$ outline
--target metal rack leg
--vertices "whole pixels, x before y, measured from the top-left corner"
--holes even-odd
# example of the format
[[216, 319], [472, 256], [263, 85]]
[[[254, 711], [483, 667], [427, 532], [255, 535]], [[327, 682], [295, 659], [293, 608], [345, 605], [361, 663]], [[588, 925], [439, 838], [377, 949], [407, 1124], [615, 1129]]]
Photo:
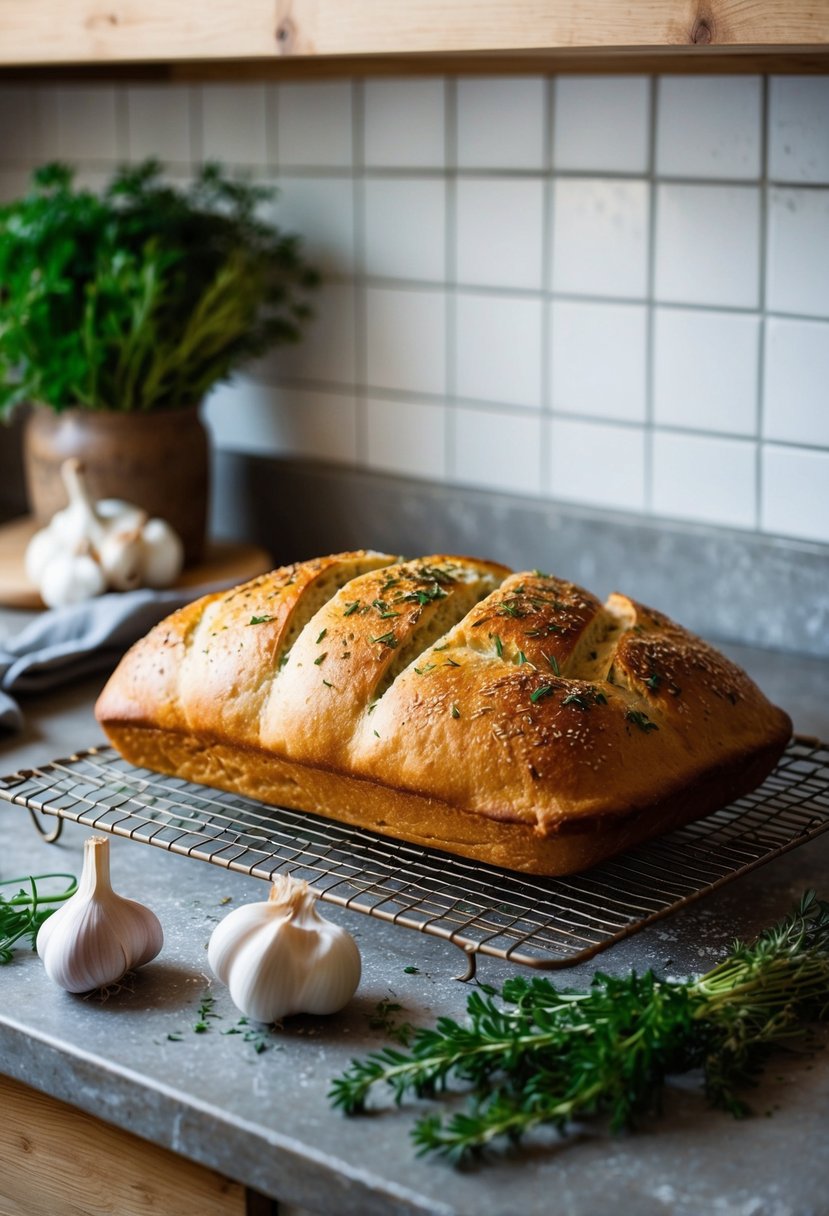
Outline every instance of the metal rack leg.
[[466, 947], [459, 947], [466, 956], [466, 971], [462, 974], [457, 975], [453, 978], [461, 982], [469, 982], [474, 979], [476, 975], [477, 955], [477, 951]]
[[53, 843], [57, 842], [61, 835], [64, 821], [61, 817], [56, 818], [54, 827], [49, 831], [45, 831], [38, 816], [38, 813], [31, 806], [27, 807], [33, 823], [37, 831], [45, 843]]

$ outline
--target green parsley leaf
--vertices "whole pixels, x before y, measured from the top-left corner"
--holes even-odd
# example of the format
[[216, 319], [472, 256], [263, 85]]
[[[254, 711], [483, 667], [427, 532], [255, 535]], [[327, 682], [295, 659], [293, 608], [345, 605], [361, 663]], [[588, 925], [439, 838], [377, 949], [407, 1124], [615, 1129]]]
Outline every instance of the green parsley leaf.
[[393, 632], [389, 631], [389, 632], [374, 638], [369, 639], [372, 644], [382, 644], [392, 649], [396, 648], [398, 644], [398, 640]]
[[628, 709], [625, 714], [625, 718], [630, 721], [642, 731], [646, 733], [654, 730], [658, 730], [657, 724], [649, 720], [648, 716], [644, 713], [640, 711], [632, 709]]
[[554, 691], [553, 685], [542, 685], [533, 692], [530, 698], [531, 702], [535, 704], [543, 698], [552, 695]]

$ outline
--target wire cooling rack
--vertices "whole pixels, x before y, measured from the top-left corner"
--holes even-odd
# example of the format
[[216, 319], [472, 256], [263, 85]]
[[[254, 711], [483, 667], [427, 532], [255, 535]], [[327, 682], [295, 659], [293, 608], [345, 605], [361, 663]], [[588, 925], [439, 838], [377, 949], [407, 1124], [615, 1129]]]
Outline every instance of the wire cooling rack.
[[130, 766], [110, 747], [95, 748], [0, 780], [0, 797], [29, 809], [46, 839], [56, 839], [57, 829], [46, 835], [37, 813], [55, 816], [265, 879], [281, 871], [308, 880], [323, 900], [451, 941], [467, 952], [471, 978], [477, 952], [538, 968], [560, 968], [579, 962], [739, 875], [829, 829], [829, 745], [796, 736], [773, 773], [757, 791], [707, 817], [585, 873], [565, 878], [541, 878], [507, 871], [377, 835], [307, 813], [266, 806], [252, 800]]

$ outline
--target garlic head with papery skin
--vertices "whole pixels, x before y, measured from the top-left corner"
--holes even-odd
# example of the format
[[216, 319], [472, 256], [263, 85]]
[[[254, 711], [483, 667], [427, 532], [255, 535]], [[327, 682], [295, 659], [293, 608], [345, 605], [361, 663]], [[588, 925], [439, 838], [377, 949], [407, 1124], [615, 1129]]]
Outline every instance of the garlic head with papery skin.
[[355, 941], [347, 931], [318, 914], [315, 895], [306, 882], [282, 875], [274, 879], [268, 900], [243, 906], [230, 913], [215, 929], [208, 945], [208, 961], [216, 977], [227, 986], [234, 1004], [246, 1016], [260, 1022], [275, 1022], [293, 1014], [331, 1014], [343, 1008], [355, 993], [361, 974], [361, 957]]
[[184, 563], [184, 546], [178, 534], [167, 521], [160, 518], [150, 518], [144, 526], [142, 531], [143, 551], [143, 580], [145, 585], [151, 588], [165, 588], [174, 583], [183, 569]]
[[117, 982], [126, 972], [141, 966], [155, 958], [163, 944], [163, 932], [158, 919], [152, 911], [136, 901], [119, 896], [111, 887], [109, 860], [109, 838], [91, 837], [85, 841], [83, 868], [77, 892], [42, 924], [36, 939], [36, 948], [50, 979], [68, 992], [82, 993]]
[[82, 602], [101, 594], [106, 590], [106, 579], [100, 564], [89, 553], [59, 553], [51, 558], [41, 574], [39, 582], [40, 596], [48, 608], [56, 608]]
[[80, 461], [71, 457], [62, 463], [61, 472], [69, 499], [69, 506], [55, 514], [47, 527], [36, 533], [27, 546], [24, 563], [27, 576], [38, 588], [46, 605], [55, 608], [89, 599], [107, 590], [128, 591], [139, 587], [162, 588], [173, 584], [181, 572], [184, 562], [184, 546], [174, 529], [163, 519], [149, 519], [146, 512], [133, 504], [117, 499], [92, 500]]

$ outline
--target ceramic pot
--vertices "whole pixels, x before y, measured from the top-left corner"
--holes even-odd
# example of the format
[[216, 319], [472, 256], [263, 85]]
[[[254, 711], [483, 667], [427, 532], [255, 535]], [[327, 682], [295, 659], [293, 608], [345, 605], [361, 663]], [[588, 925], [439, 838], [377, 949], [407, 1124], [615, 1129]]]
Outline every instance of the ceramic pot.
[[143, 414], [74, 410], [57, 413], [39, 406], [30, 411], [24, 430], [24, 469], [30, 508], [38, 523], [44, 525], [68, 502], [59, 467], [70, 456], [82, 461], [91, 494], [95, 499], [115, 497], [137, 504], [153, 516], [164, 518], [177, 530], [184, 544], [186, 565], [199, 561], [204, 547], [208, 496], [208, 438], [196, 408]]

